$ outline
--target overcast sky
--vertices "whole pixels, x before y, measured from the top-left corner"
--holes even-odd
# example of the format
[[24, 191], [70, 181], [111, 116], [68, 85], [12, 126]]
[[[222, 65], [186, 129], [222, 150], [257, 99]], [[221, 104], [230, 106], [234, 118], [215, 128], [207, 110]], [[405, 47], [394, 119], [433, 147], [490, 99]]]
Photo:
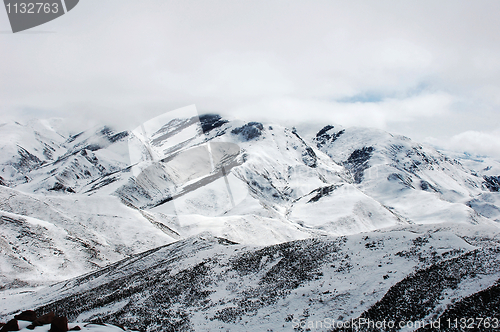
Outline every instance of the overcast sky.
[[113, 123], [120, 129], [131, 129], [146, 120], [166, 111], [195, 103], [200, 113], [213, 112], [246, 120], [259, 119], [295, 123], [307, 121], [379, 128], [450, 148], [500, 156], [500, 1], [278, 1], [100, 0], [82, 0], [71, 12], [53, 21], [22, 33], [12, 34], [5, 10], [0, 11], [0, 122], [19, 117], [68, 117], [85, 126], [98, 122]]

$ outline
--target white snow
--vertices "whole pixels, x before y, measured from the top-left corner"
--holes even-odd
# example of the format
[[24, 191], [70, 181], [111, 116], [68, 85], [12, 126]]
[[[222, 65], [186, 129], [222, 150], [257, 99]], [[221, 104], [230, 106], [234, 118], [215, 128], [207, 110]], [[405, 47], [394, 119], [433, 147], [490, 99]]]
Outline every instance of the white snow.
[[[11, 287], [0, 291], [0, 310], [5, 313], [12, 301], [21, 301], [40, 285], [45, 285], [89, 272], [140, 252], [204, 233], [248, 246], [267, 245], [322, 236], [347, 236], [346, 251], [356, 265], [349, 275], [339, 274], [325, 276], [326, 283], [319, 288], [317, 284], [305, 285], [302, 293], [279, 303], [273, 310], [300, 311], [311, 297], [324, 299], [331, 309], [319, 311], [318, 317], [329, 314], [332, 318], [354, 316], [379, 298], [394, 283], [407, 275], [417, 265], [398, 258], [388, 259], [384, 255], [402, 250], [416, 237], [413, 233], [439, 229], [440, 238], [432, 237], [433, 244], [439, 249], [439, 241], [446, 242], [446, 248], [470, 250], [472, 246], [453, 234], [472, 234], [485, 230], [496, 235], [500, 219], [500, 193], [488, 191], [483, 184], [483, 175], [500, 175], [500, 163], [492, 159], [461, 158], [462, 164], [446, 153], [382, 131], [363, 128], [348, 128], [333, 141], [318, 147], [311, 129], [304, 125], [296, 131], [274, 124], [264, 124], [260, 135], [248, 141], [230, 133], [240, 122], [229, 123], [206, 134], [202, 133], [195, 108], [189, 108], [155, 118], [134, 130], [132, 136], [111, 142], [98, 126], [71, 138], [61, 133], [54, 121], [35, 121], [25, 125], [14, 123], [0, 126], [0, 174], [10, 187], [0, 186], [0, 282]], [[366, 235], [375, 240], [384, 237], [384, 246], [367, 257], [357, 257]], [[269, 318], [274, 313], [262, 311], [247, 323], [280, 330]], [[374, 149], [365, 161], [352, 166], [353, 153], [370, 147]], [[21, 165], [21, 148], [37, 158], [32, 169]], [[196, 320], [208, 329], [221, 327], [203, 320], [204, 313], [197, 313]], [[57, 182], [74, 191], [53, 190]], [[226, 296], [225, 286], [213, 298]], [[320, 294], [328, 290], [333, 292], [327, 299]], [[331, 132], [340, 133], [341, 127], [335, 127]]]

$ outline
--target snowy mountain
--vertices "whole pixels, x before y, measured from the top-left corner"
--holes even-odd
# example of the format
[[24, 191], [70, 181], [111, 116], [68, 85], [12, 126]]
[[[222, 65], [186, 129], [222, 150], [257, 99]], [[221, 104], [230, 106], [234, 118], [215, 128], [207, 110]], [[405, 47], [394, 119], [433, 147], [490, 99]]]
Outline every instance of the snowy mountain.
[[125, 206], [115, 197], [87, 197], [47, 196], [42, 198], [37, 195], [23, 193], [10, 188], [0, 187], [0, 224], [2, 228], [0, 241], [1, 253], [0, 259], [2, 288], [8, 288], [12, 286], [35, 285], [62, 280], [79, 275], [83, 272], [96, 269], [135, 253], [174, 241], [174, 239], [150, 222], [146, 213]]
[[[456, 308], [467, 305], [473, 318], [479, 314], [490, 318], [498, 314], [498, 281], [500, 277], [499, 242], [489, 236], [490, 229], [482, 226], [444, 224], [440, 227], [425, 225], [395, 228], [381, 232], [373, 232], [333, 238], [329, 237], [294, 241], [268, 246], [243, 246], [205, 233], [136, 255], [96, 272], [50, 286], [35, 293], [11, 298], [9, 305], [3, 312], [12, 313], [33, 306], [39, 314], [54, 311], [74, 321], [104, 321], [137, 328], [142, 331], [188, 331], [241, 330], [304, 331], [313, 324], [320, 331], [332, 330], [332, 321], [347, 322], [360, 319], [430, 322], [441, 318], [462, 318]], [[478, 297], [487, 292], [492, 294], [490, 303], [484, 303]]]
[[[215, 114], [198, 115], [192, 106], [159, 116], [128, 132], [117, 132], [106, 126], [75, 133], [65, 133], [55, 120], [34, 120], [25, 125], [17, 123], [0, 125], [0, 280], [0, 315], [5, 318], [21, 309], [37, 309], [38, 314], [52, 310], [80, 322], [100, 319], [150, 331], [184, 330], [245, 329], [259, 322], [273, 330], [289, 330], [293, 322], [330, 317], [338, 320], [378, 316], [425, 320], [447, 315], [482, 292], [496, 291], [500, 205], [500, 163], [492, 159], [479, 159], [435, 150], [404, 137], [369, 128], [345, 128], [326, 124], [322, 127], [301, 125], [299, 129], [257, 122], [228, 121]], [[413, 299], [423, 308], [412, 317], [393, 296], [410, 285], [425, 287]], [[458, 266], [465, 266], [453, 281], [449, 281]], [[35, 291], [33, 287], [55, 283], [59, 284]], [[431, 290], [434, 281], [443, 285]]]

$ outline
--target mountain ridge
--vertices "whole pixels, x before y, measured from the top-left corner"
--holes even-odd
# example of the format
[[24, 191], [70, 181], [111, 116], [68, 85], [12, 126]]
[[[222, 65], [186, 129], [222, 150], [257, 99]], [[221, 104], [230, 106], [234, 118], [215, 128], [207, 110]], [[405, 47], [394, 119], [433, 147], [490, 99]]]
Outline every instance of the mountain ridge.
[[[403, 309], [391, 296], [413, 283], [436, 280], [443, 286], [434, 292], [421, 290], [414, 299], [431, 303], [418, 317], [400, 314], [398, 319], [429, 319], [454, 310], [448, 301], [472, 301], [483, 292], [493, 292], [500, 273], [489, 263], [497, 261], [500, 214], [500, 194], [496, 188], [500, 164], [490, 158], [483, 161], [455, 158], [405, 137], [367, 128], [345, 128], [328, 124], [315, 130], [255, 122], [229, 121], [215, 114], [197, 116], [178, 112], [156, 118], [129, 132], [116, 132], [105, 126], [71, 135], [60, 135], [46, 121], [1, 126], [0, 194], [0, 220], [4, 229], [0, 235], [1, 265], [0, 277], [6, 286], [0, 289], [0, 315], [6, 316], [16, 310], [37, 308], [39, 315], [50, 309], [79, 322], [100, 319], [116, 323], [126, 321], [147, 331], [204, 330], [255, 326], [260, 319], [271, 330], [287, 330], [297, 322], [296, 330], [305, 330], [300, 323], [329, 316], [338, 320], [372, 317], [376, 310], [392, 317]], [[469, 268], [450, 285], [444, 265], [450, 258]], [[147, 273], [148, 259], [160, 251], [173, 258], [173, 247], [180, 256], [175, 260], [156, 257], [166, 270]], [[334, 288], [345, 290], [337, 294], [321, 285], [328, 278], [345, 278]], [[120, 282], [109, 271], [125, 264], [133, 269], [118, 273]], [[135, 306], [128, 296], [147, 299], [144, 309]], [[309, 300], [293, 294], [306, 286]], [[157, 304], [163, 306], [162, 313], [147, 315]], [[389, 266], [397, 263], [399, 273], [395, 279]], [[484, 273], [469, 273], [475, 265], [484, 269]], [[370, 282], [370, 274], [375, 274], [380, 281]], [[151, 297], [158, 286], [162, 296]], [[466, 258], [476, 252], [479, 261]], [[78, 282], [89, 288], [82, 293]], [[289, 313], [282, 318], [279, 307]], [[258, 291], [253, 285], [261, 285], [265, 291]], [[137, 288], [126, 286], [132, 279]], [[458, 289], [451, 296], [448, 287]], [[88, 291], [95, 286], [103, 292]], [[43, 154], [46, 146], [53, 152]], [[161, 282], [167, 277], [171, 286]]]

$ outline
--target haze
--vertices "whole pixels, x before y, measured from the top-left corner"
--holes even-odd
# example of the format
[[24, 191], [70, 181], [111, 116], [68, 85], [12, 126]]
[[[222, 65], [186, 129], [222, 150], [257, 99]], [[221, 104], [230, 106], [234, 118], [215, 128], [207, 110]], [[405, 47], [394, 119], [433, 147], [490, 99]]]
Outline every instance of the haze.
[[448, 149], [500, 157], [500, 19], [500, 1], [248, 1], [82, 0], [75, 9], [58, 19], [22, 33], [12, 34], [5, 10], [0, 11], [0, 122], [30, 118], [64, 117], [71, 120], [68, 125], [88, 126], [98, 123], [112, 123], [119, 129], [132, 129], [140, 123], [164, 112], [195, 103], [200, 113], [212, 112], [246, 120], [266, 120], [291, 123], [313, 122], [375, 127], [401, 134]]

